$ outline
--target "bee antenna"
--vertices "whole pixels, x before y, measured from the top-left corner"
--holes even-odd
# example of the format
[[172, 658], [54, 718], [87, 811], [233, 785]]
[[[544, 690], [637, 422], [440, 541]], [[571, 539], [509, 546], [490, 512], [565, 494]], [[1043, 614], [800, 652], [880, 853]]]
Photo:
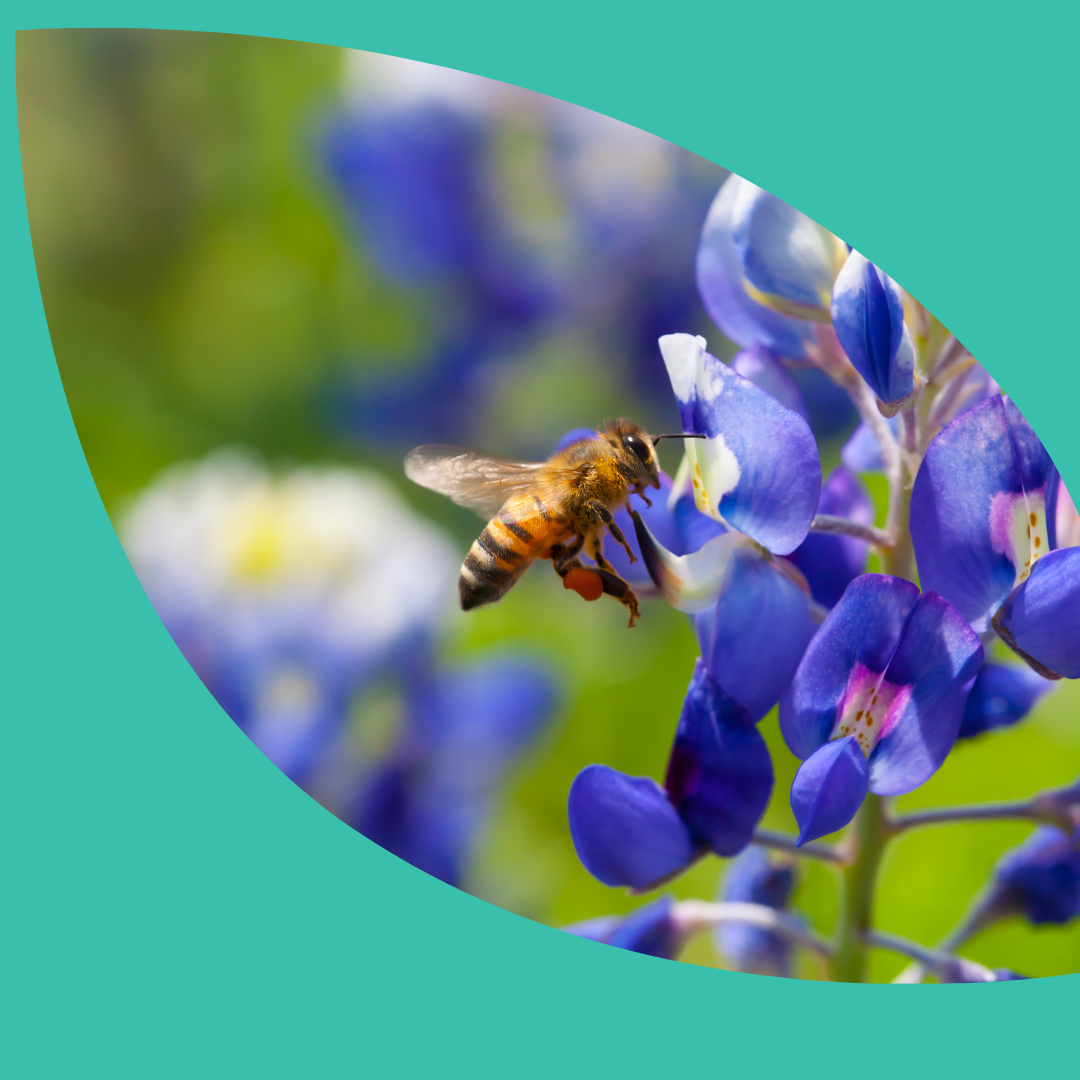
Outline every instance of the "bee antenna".
[[692, 433], [680, 433], [678, 434], [664, 434], [651, 436], [651, 440], [654, 446], [663, 439], [682, 439], [693, 438], [704, 439], [707, 435]]

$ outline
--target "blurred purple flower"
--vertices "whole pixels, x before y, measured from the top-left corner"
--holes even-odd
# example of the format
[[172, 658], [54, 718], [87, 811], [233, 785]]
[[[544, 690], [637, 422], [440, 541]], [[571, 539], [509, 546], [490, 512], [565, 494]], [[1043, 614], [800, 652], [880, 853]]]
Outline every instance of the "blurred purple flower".
[[[787, 910], [795, 882], [795, 869], [792, 864], [771, 859], [767, 850], [751, 844], [728, 868], [724, 876], [719, 900], [729, 902], [745, 902], [764, 905], [782, 911]], [[713, 932], [716, 948], [742, 972], [791, 978], [791, 946], [789, 941], [766, 929], [744, 923], [724, 922]]]
[[673, 902], [671, 896], [662, 896], [655, 901], [624, 916], [606, 916], [563, 927], [564, 931], [587, 939], [641, 954], [670, 959], [676, 958], [684, 943], [685, 935], [672, 917]]

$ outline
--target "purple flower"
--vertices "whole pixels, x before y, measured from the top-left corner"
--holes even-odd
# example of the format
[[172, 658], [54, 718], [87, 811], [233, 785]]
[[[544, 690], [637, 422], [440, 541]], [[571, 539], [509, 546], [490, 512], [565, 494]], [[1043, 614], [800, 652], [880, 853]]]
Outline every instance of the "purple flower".
[[[865, 422], [860, 422], [841, 450], [841, 462], [854, 473], [865, 472], [883, 472], [886, 467], [878, 438]], [[894, 416], [887, 421], [894, 437], [899, 438], [900, 432], [900, 416]]]
[[958, 738], [970, 738], [990, 730], [1010, 726], [1022, 720], [1042, 697], [1054, 687], [1054, 683], [1042, 677], [1027, 667], [1010, 664], [986, 663], [979, 672], [966, 703]]
[[838, 338], [853, 365], [882, 403], [896, 406], [909, 399], [914, 392], [915, 354], [911, 336], [904, 322], [902, 293], [896, 283], [856, 251], [852, 251], [832, 286], [831, 317]]
[[903, 794], [919, 787], [938, 769], [956, 740], [966, 699], [983, 660], [983, 648], [974, 632], [946, 601], [899, 578], [867, 573], [852, 582], [811, 643], [780, 706], [780, 724], [787, 745], [803, 762], [792, 786], [791, 800], [803, 843], [835, 831], [852, 819], [868, 790], [881, 795]]
[[1048, 505], [1055, 493], [1056, 471], [1038, 438], [1009, 399], [997, 395], [958, 416], [932, 441], [915, 481], [911, 506], [911, 533], [922, 583], [947, 598], [980, 634], [991, 628], [1038, 672], [1048, 677], [1080, 678], [1080, 548], [1052, 549]]
[[746, 535], [776, 554], [788, 554], [804, 540], [817, 507], [821, 486], [820, 462], [814, 438], [805, 420], [707, 352], [704, 339], [683, 333], [660, 338], [660, 347], [680, 410], [684, 431], [705, 435], [704, 440], [687, 440], [685, 448], [698, 509]]
[[[554, 712], [555, 696], [551, 675], [537, 663], [508, 655], [440, 673], [412, 688], [404, 724], [391, 751], [359, 785], [346, 821], [368, 838], [418, 868], [450, 884], [459, 885], [477, 834], [489, 815], [497, 785], [512, 762], [532, 744]], [[516, 704], [512, 712], [506, 709], [508, 699]]]
[[[850, 582], [865, 571], [869, 546], [866, 541], [848, 536], [811, 533], [788, 558], [802, 572], [808, 583], [814, 599], [826, 608], [831, 608], [837, 603]], [[859, 480], [842, 464], [832, 472], [822, 488], [817, 513], [846, 518], [859, 524], [872, 525], [874, 518], [874, 507]]]
[[563, 928], [568, 933], [629, 951], [674, 960], [685, 942], [685, 934], [672, 917], [673, 898], [666, 895], [626, 916], [606, 916], [571, 925]]
[[802, 393], [792, 375], [779, 359], [766, 348], [755, 345], [736, 354], [730, 362], [731, 369], [750, 381], [810, 423], [810, 415]]
[[1080, 916], [1080, 824], [1070, 834], [1052, 826], [1040, 827], [1024, 844], [1004, 855], [995, 869], [991, 894], [987, 905], [999, 914], [1020, 913], [1030, 922], [1036, 924], [1064, 924]]
[[[803, 418], [707, 353], [701, 338], [673, 334], [659, 341], [686, 430], [706, 435], [704, 440], [687, 440], [684, 468], [698, 513], [679, 520], [683, 543], [689, 539], [689, 523], [704, 516], [727, 529], [680, 555], [661, 542], [639, 515], [634, 526], [643, 564], [665, 599], [679, 610], [698, 616], [696, 622], [704, 663], [712, 679], [757, 721], [770, 710], [787, 686], [814, 631], [808, 586], [798, 569], [769, 553], [786, 554], [804, 542], [821, 496], [820, 463], [814, 439]], [[699, 526], [694, 532], [699, 543], [706, 535]]]
[[[721, 901], [754, 903], [786, 911], [795, 883], [795, 868], [789, 863], [772, 860], [765, 849], [751, 844], [729, 867], [724, 877], [720, 897]], [[789, 942], [769, 930], [743, 923], [725, 921], [715, 930], [714, 939], [717, 949], [742, 972], [785, 977], [791, 977], [791, 947]]]
[[805, 359], [815, 348], [817, 337], [814, 322], [828, 322], [830, 289], [847, 253], [846, 245], [826, 230], [779, 199], [734, 174], [721, 187], [711, 207], [702, 232], [697, 261], [698, 289], [709, 315], [726, 336], [745, 348], [758, 344], [790, 359]]
[[604, 884], [646, 891], [679, 873], [710, 850], [725, 857], [736, 854], [747, 845], [768, 804], [773, 784], [772, 762], [766, 745], [749, 714], [714, 684], [699, 661], [687, 693], [667, 769], [664, 788], [649, 778], [631, 777], [603, 765], [590, 765], [576, 777], [570, 789], [568, 808], [571, 834], [579, 857], [589, 872]]

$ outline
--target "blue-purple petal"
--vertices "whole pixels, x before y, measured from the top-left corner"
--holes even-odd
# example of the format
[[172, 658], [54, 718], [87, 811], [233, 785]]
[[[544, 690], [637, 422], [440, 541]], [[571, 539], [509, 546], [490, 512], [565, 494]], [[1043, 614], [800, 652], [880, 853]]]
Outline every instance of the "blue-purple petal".
[[[841, 462], [853, 472], [884, 472], [885, 464], [879, 441], [869, 426], [861, 421], [841, 450]], [[900, 418], [899, 414], [886, 421], [895, 437], [899, 438]]]
[[931, 443], [915, 481], [911, 503], [911, 532], [922, 586], [945, 597], [978, 632], [986, 631], [991, 616], [1014, 588], [1030, 561], [1021, 535], [1015, 543], [1008, 519], [1029, 500], [1037, 516], [1052, 470], [1050, 459], [1030, 428], [1010, 402], [998, 395], [963, 413], [942, 430]]
[[777, 357], [764, 347], [754, 346], [736, 354], [730, 364], [732, 369], [773, 397], [784, 406], [798, 413], [809, 425], [810, 416], [802, 394], [792, 375]]
[[698, 852], [688, 830], [663, 789], [651, 778], [631, 777], [603, 765], [589, 765], [575, 779], [569, 792], [568, 809], [571, 835], [578, 855], [586, 869], [605, 885], [644, 889], [673, 875], [693, 861]]
[[697, 285], [702, 301], [710, 317], [726, 336], [743, 348], [759, 344], [782, 356], [793, 359], [805, 359], [817, 340], [814, 324], [771, 310], [751, 299], [743, 286], [743, 270], [733, 239], [733, 217], [739, 194], [746, 181], [732, 175], [721, 188], [711, 206], [702, 231], [696, 262]]
[[672, 916], [673, 901], [670, 895], [664, 895], [653, 902], [625, 916], [605, 916], [562, 927], [565, 932], [594, 941], [641, 954], [670, 959], [674, 959], [682, 945], [684, 936]]
[[[850, 536], [813, 533], [787, 558], [804, 574], [816, 602], [828, 608], [835, 606], [852, 580], [865, 572], [869, 546], [867, 542]], [[822, 490], [817, 513], [842, 517], [863, 525], [873, 525], [874, 508], [863, 486], [849, 470], [842, 465], [832, 471]]]
[[622, 917], [615, 915], [594, 918], [562, 927], [563, 931], [579, 937], [604, 944], [609, 943], [612, 935], [622, 922]]
[[712, 679], [757, 722], [770, 711], [790, 684], [815, 630], [807, 594], [776, 566], [764, 561], [755, 549], [744, 548], [733, 553], [716, 605], [695, 617], [695, 621], [704, 664]]
[[[766, 850], [756, 845], [751, 845], [728, 866], [724, 876], [720, 896], [720, 901], [755, 903], [781, 910], [787, 908], [795, 882], [795, 869], [792, 864], [773, 861]], [[735, 922], [723, 922], [713, 936], [719, 951], [742, 972], [785, 977], [791, 976], [791, 946], [783, 937], [761, 927]]]
[[909, 335], [905, 343], [902, 296], [897, 285], [886, 275], [857, 252], [852, 251], [836, 279], [832, 295], [831, 312], [834, 329], [848, 357], [878, 398], [884, 402], [895, 402], [911, 394], [914, 388], [914, 352]]
[[870, 790], [877, 794], [894, 795], [910, 792], [925, 782], [940, 766], [955, 743], [967, 698], [983, 660], [983, 646], [974, 631], [945, 600], [933, 593], [924, 593], [917, 601], [885, 674], [885, 681], [895, 687], [913, 687], [903, 707], [890, 718], [891, 726], [873, 749], [869, 759]]
[[1011, 647], [1041, 673], [1049, 677], [1080, 678], [1080, 547], [1070, 547], [1050, 552], [1035, 563], [1028, 578], [1010, 594], [994, 619], [994, 626]]
[[791, 789], [791, 806], [800, 831], [798, 841], [801, 845], [841, 829], [851, 821], [865, 798], [869, 778], [867, 762], [854, 736], [848, 736], [827, 743], [810, 756], [799, 768]]
[[1006, 854], [995, 868], [993, 894], [1001, 910], [1016, 910], [1034, 924], [1064, 924], [1080, 916], [1080, 828], [1069, 834], [1055, 827], [1045, 826], [1035, 831], [1022, 845]]
[[777, 197], [747, 181], [742, 180], [732, 213], [732, 238], [742, 271], [744, 290], [771, 309], [801, 318], [828, 322], [830, 296], [836, 275], [847, 255], [847, 246], [811, 219]]
[[917, 587], [903, 579], [868, 573], [855, 579], [822, 624], [803, 657], [789, 690], [780, 701], [780, 725], [787, 745], [797, 757], [808, 759], [830, 736], [853, 669], [857, 663], [872, 672], [883, 673], [888, 666], [919, 595]]
[[768, 749], [749, 714], [710, 679], [702, 663], [698, 661], [685, 699], [664, 782], [670, 798], [697, 845], [707, 847], [723, 857], [738, 854], [750, 841], [754, 830], [766, 810], [773, 785], [773, 768]]
[[683, 942], [683, 936], [672, 917], [673, 898], [665, 895], [648, 905], [633, 912], [624, 918], [608, 940], [612, 946], [641, 954], [674, 960]]
[[1042, 697], [1055, 686], [1053, 682], [1042, 677], [1025, 665], [985, 663], [979, 673], [968, 697], [958, 735], [959, 739], [970, 738], [994, 729], [1011, 726], [1026, 717]]
[[820, 459], [812, 433], [803, 418], [705, 351], [704, 339], [676, 333], [660, 338], [660, 347], [673, 386], [685, 430], [706, 435], [705, 440], [687, 440], [686, 447], [698, 508], [716, 516], [776, 554], [789, 554], [806, 536], [816, 510], [821, 488]]

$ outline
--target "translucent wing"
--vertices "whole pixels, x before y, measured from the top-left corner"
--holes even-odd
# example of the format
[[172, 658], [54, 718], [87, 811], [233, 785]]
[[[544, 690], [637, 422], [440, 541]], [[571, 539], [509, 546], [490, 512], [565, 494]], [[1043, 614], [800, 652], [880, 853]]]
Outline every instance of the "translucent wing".
[[545, 464], [486, 456], [462, 447], [430, 444], [417, 447], [406, 456], [404, 464], [406, 475], [417, 484], [448, 496], [457, 504], [473, 510], [486, 519], [493, 517], [509, 497], [536, 489]]

